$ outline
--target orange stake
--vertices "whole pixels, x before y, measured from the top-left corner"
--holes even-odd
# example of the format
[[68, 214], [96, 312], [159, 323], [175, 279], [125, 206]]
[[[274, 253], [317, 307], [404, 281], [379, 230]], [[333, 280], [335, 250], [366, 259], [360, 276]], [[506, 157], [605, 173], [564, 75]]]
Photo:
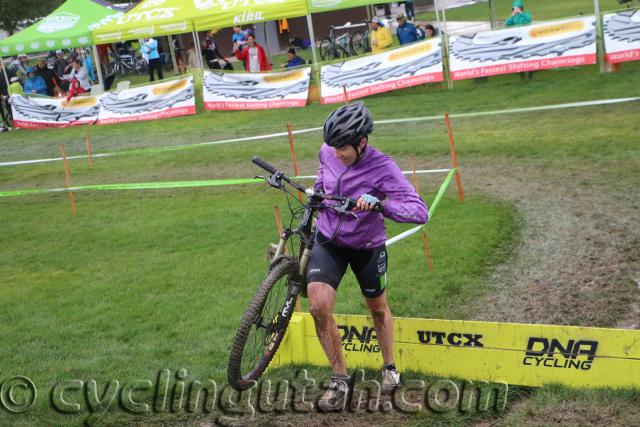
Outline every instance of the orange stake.
[[91, 156], [91, 147], [88, 128], [86, 131], [85, 138], [85, 144], [87, 155], [88, 166], [91, 168], [93, 164]]
[[[294, 146], [294, 141], [291, 124], [287, 124], [288, 137], [293, 164], [294, 174], [296, 177], [299, 176], [299, 171], [297, 159]], [[302, 193], [298, 190], [298, 197], [300, 202], [303, 203]]]
[[417, 193], [420, 194], [420, 190], [418, 177], [416, 171], [416, 161], [414, 156], [413, 155], [411, 159], [412, 167], [412, 172], [413, 170], [412, 176], [413, 184], [415, 188]]
[[346, 86], [343, 86], [343, 90], [345, 105], [348, 105], [349, 103], [349, 98]]
[[[452, 157], [452, 164], [454, 168], [458, 169], [458, 163], [457, 156], [454, 144], [454, 140], [451, 123], [448, 113], [445, 113], [445, 120], [449, 137], [450, 145], [450, 149]], [[459, 196], [460, 202], [464, 202], [464, 195], [459, 170], [456, 170], [455, 174], [456, 180]]]
[[274, 205], [273, 207], [278, 231], [278, 234], [281, 235], [284, 229], [279, 209], [278, 205]]
[[65, 175], [66, 188], [70, 190], [68, 191], [71, 208], [72, 215], [75, 217], [77, 213], [73, 192], [70, 189], [72, 185], [71, 182], [71, 175], [69, 167], [64, 144], [60, 144], [60, 150], [63, 160]]
[[423, 235], [423, 238], [425, 249], [427, 260], [427, 262], [430, 272], [433, 272], [433, 267], [430, 249], [427, 232], [425, 228]]

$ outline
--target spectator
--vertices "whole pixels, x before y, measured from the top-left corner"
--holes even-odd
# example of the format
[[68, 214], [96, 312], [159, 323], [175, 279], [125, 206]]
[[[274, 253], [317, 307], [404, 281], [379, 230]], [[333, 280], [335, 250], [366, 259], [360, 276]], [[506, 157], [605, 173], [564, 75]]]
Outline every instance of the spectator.
[[27, 55], [25, 54], [19, 54], [16, 60], [12, 61], [11, 66], [13, 70], [19, 77], [26, 78], [27, 76], [27, 71], [29, 67]]
[[9, 94], [10, 96], [15, 95], [20, 95], [24, 96], [24, 90], [19, 78], [19, 77], [15, 76], [11, 78], [9, 88]]
[[198, 54], [195, 48], [195, 43], [191, 42], [186, 54], [187, 56], [187, 68], [190, 69], [196, 69], [200, 67], [200, 64], [198, 60]]
[[71, 82], [68, 94], [66, 99], [68, 103], [73, 97], [86, 92], [86, 91], [81, 85], [81, 84], [79, 80], [74, 78]]
[[82, 66], [82, 62], [78, 57], [73, 63], [73, 68], [71, 74], [71, 81], [73, 85], [73, 80], [78, 80], [79, 84], [85, 91], [90, 91], [91, 85], [86, 67]]
[[439, 34], [438, 33], [434, 26], [430, 24], [427, 24], [425, 27], [425, 39], [430, 39], [437, 36]]
[[109, 64], [110, 60], [109, 59], [109, 52], [115, 53], [112, 44], [100, 44], [102, 45], [97, 45], [96, 47], [98, 54], [99, 61], [104, 65]]
[[96, 81], [97, 79], [94, 70], [93, 62], [90, 54], [86, 52], [85, 52], [83, 48], [79, 48], [78, 50], [79, 54], [78, 57], [81, 58], [86, 69], [89, 77], [91, 81]]
[[245, 62], [245, 69], [250, 72], [259, 72], [272, 70], [264, 48], [257, 43], [254, 36], [250, 34], [247, 38], [247, 47], [241, 50], [239, 45], [235, 49], [235, 54], [237, 59]]
[[414, 8], [413, 1], [405, 1], [405, 13], [407, 17], [412, 22], [415, 18], [415, 12]]
[[[521, 26], [530, 24], [532, 20], [530, 13], [528, 11], [524, 12], [524, 4], [522, 0], [515, 0], [512, 5], [512, 13], [510, 17], [505, 21], [505, 27]], [[533, 71], [528, 72], [521, 72], [520, 75], [522, 81], [528, 76], [530, 79], [533, 78]]]
[[531, 23], [532, 19], [530, 14], [528, 11], [524, 12], [524, 4], [522, 0], [515, 0], [512, 5], [512, 13], [510, 17], [505, 21], [505, 27], [519, 26], [523, 25], [527, 25]]
[[54, 90], [55, 86], [54, 79], [57, 78], [54, 71], [48, 68], [44, 59], [40, 59], [37, 64], [37, 68], [35, 74], [41, 77], [45, 81], [47, 88], [47, 96], [54, 96]]
[[27, 95], [36, 94], [47, 95], [47, 86], [44, 80], [41, 76], [36, 75], [34, 67], [29, 67], [27, 70], [27, 75], [28, 77], [24, 85], [24, 90]]
[[54, 53], [56, 53], [56, 58], [54, 62], [54, 71], [59, 79], [62, 79], [65, 73], [65, 69], [67, 65], [67, 61], [64, 59], [62, 50], [58, 50]]
[[418, 40], [418, 33], [415, 26], [411, 23], [408, 23], [404, 15], [399, 15], [397, 18], [398, 25], [396, 33], [399, 41], [400, 45], [403, 45], [414, 42]]
[[293, 47], [289, 49], [287, 53], [288, 57], [288, 61], [287, 63], [282, 65], [282, 68], [291, 68], [300, 66], [305, 64], [305, 62], [301, 57], [297, 56], [295, 48], [294, 49]]
[[226, 63], [230, 62], [219, 52], [217, 45], [213, 39], [213, 32], [208, 32], [205, 37], [204, 45], [203, 47], [205, 59], [209, 68], [212, 69], [219, 69], [222, 67], [217, 59], [222, 59]]
[[390, 31], [383, 25], [382, 20], [378, 17], [374, 17], [371, 21], [370, 44], [372, 48], [372, 53], [378, 53], [382, 51], [388, 47], [392, 44], [392, 36]]
[[163, 79], [162, 67], [162, 63], [158, 51], [158, 42], [151, 37], [149, 37], [145, 42], [141, 48], [142, 52], [145, 52], [148, 56], [149, 60], [149, 71], [150, 81], [154, 81], [154, 70], [157, 71], [158, 76], [159, 80]]
[[233, 48], [234, 52], [238, 51], [242, 51], [243, 48], [246, 47], [249, 34], [247, 31], [242, 30], [242, 26], [234, 26], [233, 29], [234, 32], [232, 36]]

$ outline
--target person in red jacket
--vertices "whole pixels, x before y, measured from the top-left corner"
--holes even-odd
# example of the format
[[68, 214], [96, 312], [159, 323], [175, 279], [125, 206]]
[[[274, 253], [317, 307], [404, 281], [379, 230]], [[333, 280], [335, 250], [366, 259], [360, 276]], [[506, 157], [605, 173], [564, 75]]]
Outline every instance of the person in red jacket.
[[250, 72], [262, 72], [271, 70], [271, 65], [264, 49], [264, 48], [257, 43], [253, 35], [249, 34], [247, 38], [247, 46], [241, 50], [235, 49], [235, 55], [238, 60], [244, 61], [246, 70]]

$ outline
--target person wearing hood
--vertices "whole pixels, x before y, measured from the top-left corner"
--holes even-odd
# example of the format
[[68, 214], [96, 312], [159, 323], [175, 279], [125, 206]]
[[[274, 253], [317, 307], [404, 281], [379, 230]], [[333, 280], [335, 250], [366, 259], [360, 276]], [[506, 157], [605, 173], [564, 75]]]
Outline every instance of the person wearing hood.
[[27, 78], [24, 85], [24, 90], [27, 95], [36, 94], [47, 95], [47, 87], [46, 83], [42, 77], [35, 74], [35, 70], [34, 67], [29, 67], [27, 70]]
[[505, 27], [510, 27], [517, 26], [528, 25], [533, 21], [529, 12], [524, 10], [524, 4], [522, 0], [515, 0], [512, 5], [512, 13], [510, 17], [505, 21]]
[[370, 41], [371, 48], [373, 53], [379, 53], [390, 46], [391, 46], [392, 42], [392, 37], [391, 33], [389, 29], [385, 27], [381, 19], [377, 16], [372, 18], [371, 22]]

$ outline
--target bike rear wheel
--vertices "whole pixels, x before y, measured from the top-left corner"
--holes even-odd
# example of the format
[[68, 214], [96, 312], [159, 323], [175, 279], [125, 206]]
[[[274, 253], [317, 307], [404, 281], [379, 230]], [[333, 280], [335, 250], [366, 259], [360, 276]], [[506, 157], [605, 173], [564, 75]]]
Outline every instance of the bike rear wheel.
[[230, 354], [228, 369], [228, 380], [230, 385], [237, 390], [245, 390], [251, 387], [262, 375], [275, 354], [284, 336], [293, 312], [298, 290], [293, 281], [298, 272], [298, 264], [295, 259], [288, 257], [281, 257], [274, 262], [267, 277], [260, 286], [253, 298], [241, 321], [235, 336]]

